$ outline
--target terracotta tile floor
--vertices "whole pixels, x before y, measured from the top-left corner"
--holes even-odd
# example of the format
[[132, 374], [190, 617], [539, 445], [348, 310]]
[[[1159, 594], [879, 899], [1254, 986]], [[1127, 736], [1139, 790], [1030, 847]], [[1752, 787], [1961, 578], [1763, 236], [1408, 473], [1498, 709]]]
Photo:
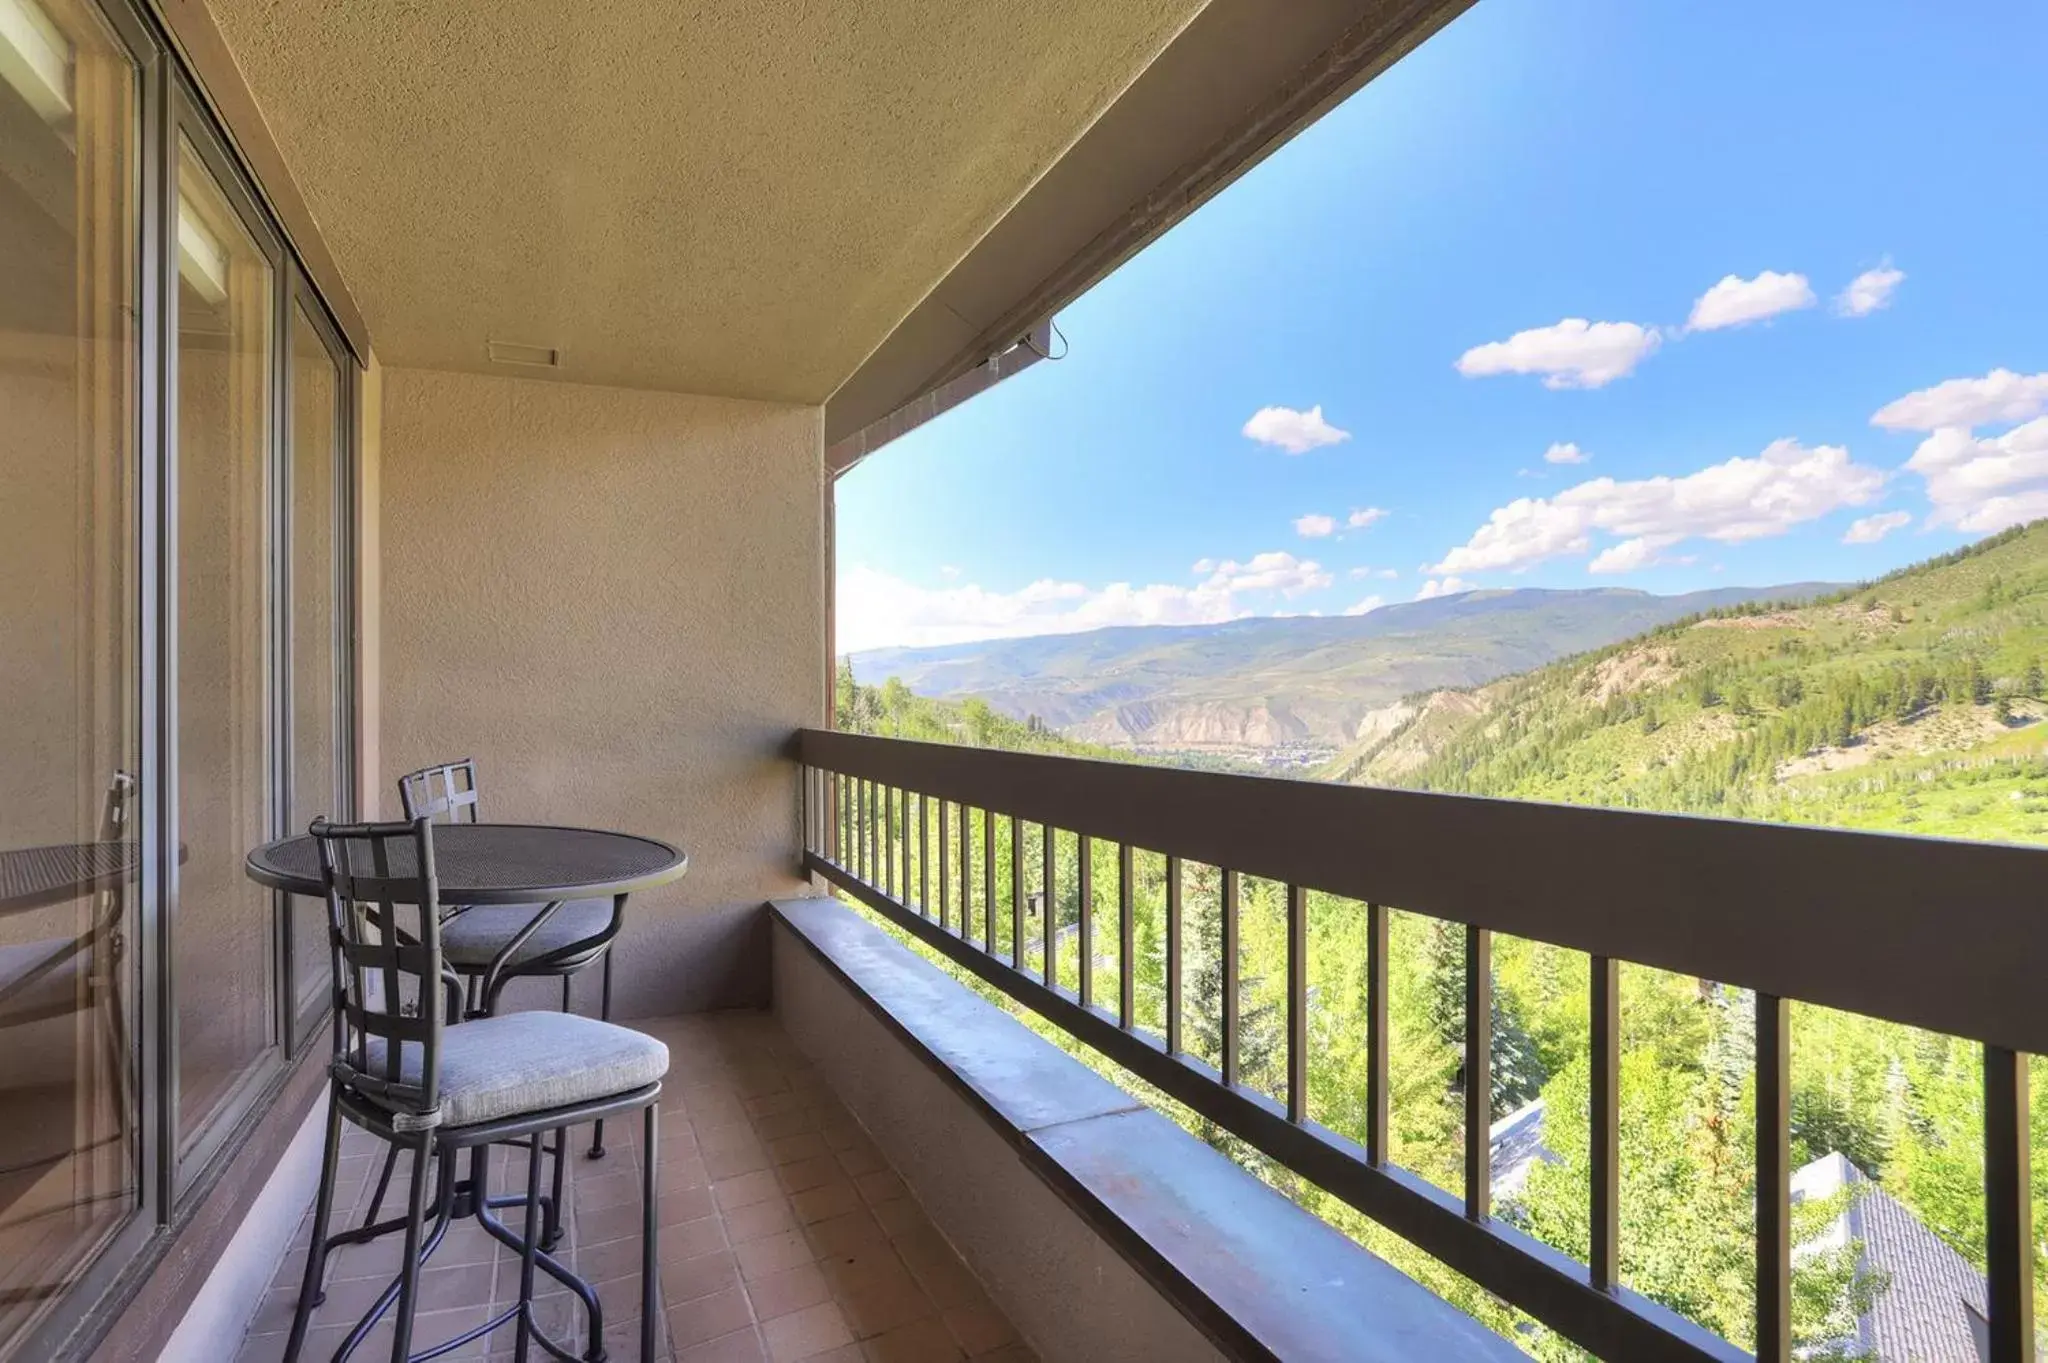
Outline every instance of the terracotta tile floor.
[[[964, 1359], [1029, 1363], [1034, 1357], [915, 1203], [884, 1157], [765, 1013], [718, 1013], [635, 1023], [669, 1044], [672, 1062], [662, 1101], [658, 1187], [665, 1342], [658, 1363], [923, 1363]], [[611, 1123], [603, 1162], [587, 1160], [588, 1130], [572, 1132], [568, 1237], [559, 1255], [600, 1290], [610, 1363], [630, 1363], [638, 1358], [640, 1120]], [[517, 1297], [518, 1257], [465, 1220], [453, 1227], [426, 1271], [412, 1345], [415, 1354], [473, 1327]], [[325, 1302], [314, 1317], [303, 1359], [325, 1361], [395, 1271], [402, 1237], [395, 1235], [333, 1255]], [[282, 1357], [310, 1231], [310, 1209], [241, 1349], [238, 1363], [277, 1363]], [[346, 1124], [335, 1224], [363, 1222], [384, 1146]], [[542, 1297], [542, 1320], [579, 1355], [587, 1345], [585, 1316], [572, 1296], [560, 1290]], [[444, 1357], [495, 1360], [513, 1356], [509, 1325]], [[525, 1155], [499, 1149], [496, 1189], [523, 1187]], [[352, 1356], [367, 1363], [389, 1359], [388, 1321]], [[402, 1157], [384, 1215], [401, 1207], [408, 1164]], [[515, 1207], [504, 1214], [515, 1231], [523, 1219]]]

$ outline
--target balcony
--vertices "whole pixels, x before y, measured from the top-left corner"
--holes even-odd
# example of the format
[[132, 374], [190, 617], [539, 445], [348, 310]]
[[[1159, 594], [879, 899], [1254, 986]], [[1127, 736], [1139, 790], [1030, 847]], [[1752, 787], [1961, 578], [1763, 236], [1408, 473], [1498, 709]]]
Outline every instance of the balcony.
[[[1602, 1358], [1732, 1360], [1751, 1355], [1618, 1283], [1619, 961], [1651, 965], [1755, 993], [1757, 1336], [1789, 1350], [1793, 1263], [1787, 1009], [1796, 998], [1984, 1042], [1984, 1162], [1990, 1221], [1986, 1357], [2021, 1357], [2032, 1326], [2024, 1050], [2043, 1044], [2039, 1011], [2019, 1005], [2042, 948], [2011, 932], [2048, 852], [1389, 792], [918, 744], [810, 730], [798, 736], [804, 867], [892, 931], [827, 898], [782, 900], [759, 911], [772, 926], [772, 1011], [696, 1014], [641, 1023], [678, 1057], [668, 1092], [661, 1207], [667, 1340], [677, 1362], [699, 1358], [1507, 1358], [1515, 1351], [1135, 1097], [1220, 1127], [1290, 1175], [1331, 1193], [1555, 1334]], [[1591, 1262], [1575, 1261], [1492, 1213], [1488, 1115], [1468, 1112], [1462, 1198], [1401, 1168], [1387, 1156], [1386, 917], [1393, 903], [1466, 925], [1468, 1094], [1487, 1094], [1489, 949], [1496, 930], [1586, 951], [1593, 1040]], [[1161, 1031], [1137, 1018], [1131, 860], [1149, 854], [1223, 869], [1223, 1065], [1191, 1055], [1186, 974], [1169, 982]], [[1315, 1121], [1307, 1085], [1311, 892], [1355, 901], [1372, 941], [1369, 1124], [1357, 1140]], [[1250, 875], [1284, 882], [1290, 911], [1282, 1092], [1269, 1096], [1238, 1077], [1237, 883]], [[607, 1325], [616, 1348], [630, 1341], [637, 1245], [631, 1167], [575, 1163], [574, 1260], [629, 1316]], [[449, 1338], [484, 1318], [511, 1261], [458, 1236], [430, 1274], [423, 1326]], [[987, 838], [998, 827], [1056, 830], [1079, 840], [1078, 919], [1048, 959], [1043, 874], [1007, 852], [1031, 837]], [[322, 1354], [344, 1335], [396, 1262], [388, 1243], [345, 1252], [318, 1320]], [[238, 1356], [256, 1363], [277, 1357], [302, 1258], [285, 1260]], [[1198, 968], [1176, 894], [1167, 896], [1167, 961]], [[1577, 873], [1597, 848], [1601, 865], [1642, 868], [1650, 895]], [[979, 980], [1061, 1043], [1052, 1045], [959, 981]], [[373, 1171], [366, 1154], [344, 1165], [359, 1218]], [[1498, 850], [1484, 860], [1446, 855], [1476, 845]]]
[[[1985, 1216], [1981, 1358], [2036, 1357], [2027, 1060], [2048, 1049], [2042, 851], [1408, 794], [909, 743], [831, 732], [835, 478], [904, 432], [1047, 358], [1052, 315], [1462, 12], [1466, 0], [741, 4], [278, 6], [257, 0], [0, 0], [0, 468], [0, 674], [0, 1363], [267, 1362], [281, 1353], [327, 1103], [330, 964], [322, 906], [250, 882], [244, 856], [321, 818], [395, 817], [398, 773], [468, 752], [488, 775], [490, 820], [634, 830], [687, 849], [689, 877], [634, 896], [598, 984], [516, 981], [504, 1008], [610, 1014], [669, 1044], [659, 1202], [662, 1360], [1508, 1359], [1523, 1345], [1631, 1361], [1752, 1356], [1625, 1281], [1621, 972], [1674, 971], [1754, 1018], [1754, 1182], [1743, 1217], [1755, 1358], [1791, 1363], [1796, 1263], [1789, 1010], [1818, 1004], [1966, 1040], [1983, 1068], [1969, 1135]], [[1566, 1254], [1500, 1212], [1489, 1091], [1494, 947], [1511, 938], [1582, 953], [1591, 1060], [1585, 1254]], [[1386, 942], [1395, 914], [1445, 923], [1463, 972], [1455, 1189], [1401, 1165]], [[569, 1160], [567, 1255], [602, 1292], [608, 1357], [635, 1353], [636, 1142], [621, 1130], [606, 1161]], [[1315, 1083], [1319, 923], [1369, 944], [1354, 995], [1368, 1064], [1338, 1117]], [[509, 1256], [463, 1230], [430, 1260], [415, 1348], [460, 1338], [510, 1300]], [[340, 1255], [306, 1357], [330, 1357], [394, 1266], [391, 1239]], [[1260, 1048], [1248, 1045], [1253, 935], [1280, 948]], [[346, 1213], [368, 1217], [378, 1175], [359, 1139], [342, 1162]], [[1485, 1325], [1402, 1268], [1426, 1259], [1488, 1309]], [[1214, 950], [1182, 892], [1195, 867], [1214, 877]], [[1278, 923], [1248, 923], [1251, 883], [1278, 890]], [[502, 1332], [441, 1356], [507, 1357]], [[556, 1294], [541, 1310], [571, 1334], [579, 1316]], [[354, 1356], [389, 1355], [381, 1323]]]

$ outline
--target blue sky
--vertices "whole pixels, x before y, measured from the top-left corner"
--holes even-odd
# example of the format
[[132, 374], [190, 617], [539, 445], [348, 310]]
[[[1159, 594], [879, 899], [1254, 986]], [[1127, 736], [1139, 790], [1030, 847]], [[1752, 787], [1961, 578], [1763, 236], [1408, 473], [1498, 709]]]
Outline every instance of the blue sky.
[[[1713, 585], [1868, 577], [2048, 511], [2048, 114], [2035, 55], [2048, 48], [2048, 7], [2037, 2], [1683, 5], [1622, 0], [1486, 0], [1060, 314], [1068, 357], [1036, 366], [877, 453], [838, 483], [839, 635], [842, 649], [1293, 611], [1331, 614], [1453, 586], [1623, 586], [1668, 593]], [[1582, 463], [1547, 462], [1552, 445], [1576, 446]]]

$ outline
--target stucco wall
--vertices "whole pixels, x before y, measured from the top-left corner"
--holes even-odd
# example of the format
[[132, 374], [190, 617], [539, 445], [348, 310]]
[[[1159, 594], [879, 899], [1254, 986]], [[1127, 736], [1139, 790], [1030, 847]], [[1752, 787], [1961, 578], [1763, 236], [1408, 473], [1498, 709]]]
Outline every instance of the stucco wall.
[[[622, 828], [676, 841], [691, 854], [690, 874], [675, 886], [635, 897], [616, 961], [615, 1017], [767, 1002], [769, 990], [765, 899], [796, 888], [797, 780], [782, 752], [792, 730], [821, 716], [825, 673], [820, 409], [390, 367], [383, 372], [380, 488], [382, 809], [396, 814], [395, 777], [437, 759], [478, 758], [486, 818]], [[507, 995], [513, 1003], [545, 1004], [553, 986], [529, 981]], [[596, 979], [578, 983], [579, 1010], [595, 1010]]]

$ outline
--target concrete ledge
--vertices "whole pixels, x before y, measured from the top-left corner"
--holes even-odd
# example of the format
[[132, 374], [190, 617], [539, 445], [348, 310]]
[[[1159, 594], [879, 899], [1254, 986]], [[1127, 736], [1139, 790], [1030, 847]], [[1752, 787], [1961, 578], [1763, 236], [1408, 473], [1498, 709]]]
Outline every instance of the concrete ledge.
[[[965, 988], [835, 900], [809, 899], [774, 903], [776, 1005], [787, 1031], [872, 1132], [925, 1207], [1017, 1325], [1048, 1359], [1228, 1357], [1373, 1363], [1522, 1359], [1518, 1350]], [[979, 1132], [961, 1130], [954, 1114], [978, 1118]], [[991, 1138], [1017, 1161], [992, 1159]]]

